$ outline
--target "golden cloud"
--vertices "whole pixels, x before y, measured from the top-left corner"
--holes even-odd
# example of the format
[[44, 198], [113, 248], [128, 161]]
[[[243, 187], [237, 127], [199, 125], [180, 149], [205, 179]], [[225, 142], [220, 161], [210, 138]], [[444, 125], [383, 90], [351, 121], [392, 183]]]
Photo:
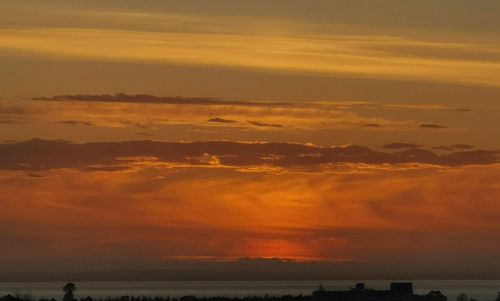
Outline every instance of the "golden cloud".
[[[34, 257], [33, 250], [43, 258], [62, 256], [105, 256], [138, 260], [144, 256], [158, 260], [196, 259], [231, 260], [239, 258], [288, 258], [296, 260], [357, 261], [376, 261], [382, 253], [387, 257], [406, 258], [432, 250], [436, 256], [444, 256], [452, 251], [457, 255], [499, 251], [498, 240], [490, 240], [492, 234], [500, 230], [496, 217], [500, 212], [498, 179], [500, 175], [500, 165], [441, 168], [384, 169], [374, 166], [370, 172], [352, 173], [241, 173], [231, 169], [217, 168], [144, 166], [128, 172], [111, 172], [101, 171], [89, 173], [71, 170], [44, 172], [35, 177], [16, 171], [2, 172], [0, 183], [2, 209], [0, 216], [5, 227], [13, 230], [8, 234], [25, 243], [4, 244], [9, 258]], [[366, 169], [362, 166], [351, 165], [349, 170]], [[0, 230], [0, 240], [6, 239]], [[462, 240], [457, 250], [458, 236]], [[33, 189], [24, 189], [28, 185]]]
[[[23, 28], [0, 30], [0, 48], [68, 58], [146, 62], [170, 64], [204, 65], [255, 69], [279, 72], [324, 75], [339, 75], [378, 78], [422, 80], [444, 82], [455, 82], [478, 85], [497, 86], [500, 73], [500, 66], [497, 60], [480, 60], [476, 58], [484, 56], [484, 45], [471, 43], [437, 42], [394, 36], [309, 34], [304, 36], [299, 35], [253, 34], [244, 33], [166, 32], [80, 28]], [[499, 57], [500, 46], [489, 43], [487, 51]], [[459, 53], [455, 56], [442, 56], [443, 52], [452, 54]], [[474, 56], [459, 55], [465, 53], [480, 53]], [[397, 55], [393, 54], [397, 48]]]

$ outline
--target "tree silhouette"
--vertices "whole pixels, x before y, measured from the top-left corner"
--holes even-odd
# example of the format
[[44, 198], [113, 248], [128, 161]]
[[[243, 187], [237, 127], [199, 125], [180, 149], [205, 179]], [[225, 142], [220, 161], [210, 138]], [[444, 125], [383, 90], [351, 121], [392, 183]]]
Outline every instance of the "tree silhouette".
[[65, 294], [63, 298], [63, 301], [73, 301], [77, 300], [74, 298], [74, 293], [76, 290], [77, 289], [75, 284], [73, 283], [67, 283], [62, 289]]
[[469, 300], [468, 296], [464, 293], [462, 293], [458, 295], [456, 300], [459, 301], [469, 301]]

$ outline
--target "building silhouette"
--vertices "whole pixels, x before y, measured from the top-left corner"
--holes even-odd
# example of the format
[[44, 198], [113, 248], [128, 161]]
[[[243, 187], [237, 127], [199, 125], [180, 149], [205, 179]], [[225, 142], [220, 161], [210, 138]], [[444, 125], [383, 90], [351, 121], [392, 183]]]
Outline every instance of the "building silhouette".
[[328, 291], [321, 287], [317, 290], [313, 292], [313, 300], [316, 301], [447, 301], [447, 297], [443, 295], [440, 291], [431, 291], [426, 295], [416, 295], [413, 290], [413, 283], [409, 282], [392, 282], [389, 290], [378, 290], [366, 288], [365, 283], [358, 283], [352, 288], [348, 290], [332, 291]]

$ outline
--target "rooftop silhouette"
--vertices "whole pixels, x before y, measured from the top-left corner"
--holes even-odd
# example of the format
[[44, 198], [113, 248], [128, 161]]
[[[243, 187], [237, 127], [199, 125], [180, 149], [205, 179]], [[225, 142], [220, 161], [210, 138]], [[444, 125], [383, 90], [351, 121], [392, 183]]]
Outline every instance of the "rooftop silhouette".
[[418, 295], [413, 292], [413, 283], [409, 282], [392, 282], [389, 290], [378, 290], [366, 288], [365, 283], [358, 283], [352, 288], [348, 290], [332, 291], [327, 291], [321, 285], [318, 290], [314, 291], [312, 296], [314, 301], [447, 301], [447, 297], [443, 295], [440, 291], [431, 291], [426, 295]]

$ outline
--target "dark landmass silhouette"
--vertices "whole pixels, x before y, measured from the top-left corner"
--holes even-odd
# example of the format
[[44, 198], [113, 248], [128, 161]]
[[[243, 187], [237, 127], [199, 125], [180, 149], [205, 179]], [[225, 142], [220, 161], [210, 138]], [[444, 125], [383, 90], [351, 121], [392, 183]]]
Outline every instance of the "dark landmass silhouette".
[[[392, 282], [389, 290], [378, 290], [366, 288], [364, 283], [358, 283], [353, 287], [348, 290], [332, 291], [325, 290], [322, 285], [310, 295], [295, 295], [271, 296], [267, 295], [262, 297], [201, 297], [190, 295], [177, 298], [158, 296], [153, 297], [149, 296], [132, 296], [110, 297], [95, 299], [91, 297], [85, 297], [78, 300], [74, 297], [74, 293], [77, 289], [75, 283], [68, 283], [61, 289], [65, 293], [62, 301], [447, 301], [447, 297], [439, 291], [431, 291], [427, 294], [423, 295], [418, 295], [413, 292], [413, 283], [409, 282]], [[0, 298], [0, 301], [34, 301], [27, 297], [7, 295]], [[40, 299], [37, 301], [58, 301], [53, 297], [52, 299]]]

